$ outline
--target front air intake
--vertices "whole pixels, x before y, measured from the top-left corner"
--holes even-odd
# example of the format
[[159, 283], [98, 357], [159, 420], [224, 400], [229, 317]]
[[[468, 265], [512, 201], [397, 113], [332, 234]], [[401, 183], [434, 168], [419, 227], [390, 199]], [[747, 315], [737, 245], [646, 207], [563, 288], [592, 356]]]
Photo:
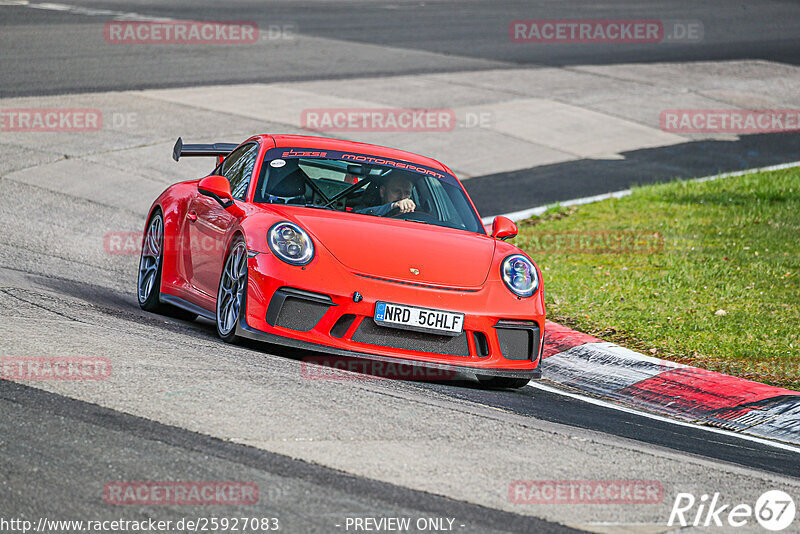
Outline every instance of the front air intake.
[[289, 287], [282, 287], [276, 291], [271, 300], [266, 315], [266, 322], [271, 325], [304, 332], [313, 329], [330, 307], [334, 305], [329, 296]]
[[531, 321], [521, 321], [501, 320], [494, 326], [496, 330], [501, 351], [504, 358], [512, 360], [534, 360], [538, 357], [540, 336], [538, 323]]

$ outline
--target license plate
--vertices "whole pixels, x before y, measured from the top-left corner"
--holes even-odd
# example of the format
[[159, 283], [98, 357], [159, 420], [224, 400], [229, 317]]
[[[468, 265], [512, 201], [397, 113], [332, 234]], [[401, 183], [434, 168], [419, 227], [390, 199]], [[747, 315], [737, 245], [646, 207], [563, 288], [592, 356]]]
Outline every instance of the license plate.
[[378, 301], [376, 305], [374, 317], [375, 322], [384, 326], [413, 330], [446, 335], [458, 335], [463, 331], [464, 314], [384, 302]]

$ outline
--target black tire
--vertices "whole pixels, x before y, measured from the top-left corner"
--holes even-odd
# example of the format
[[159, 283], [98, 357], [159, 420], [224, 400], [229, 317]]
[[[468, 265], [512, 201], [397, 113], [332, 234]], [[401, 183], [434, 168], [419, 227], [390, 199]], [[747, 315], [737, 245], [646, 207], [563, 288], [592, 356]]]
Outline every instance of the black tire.
[[216, 306], [215, 322], [218, 335], [224, 342], [237, 344], [243, 340], [235, 333], [245, 309], [247, 280], [247, 249], [242, 237], [235, 237], [231, 244], [225, 260], [218, 287]]
[[523, 387], [529, 383], [530, 378], [503, 377], [497, 376], [475, 375], [482, 386], [488, 389], [518, 389]]
[[138, 271], [137, 286], [137, 299], [140, 307], [144, 310], [156, 313], [167, 313], [169, 310], [167, 306], [160, 302], [159, 298], [163, 264], [164, 230], [163, 217], [160, 210], [156, 210], [148, 221], [145, 231], [145, 237], [143, 241]]

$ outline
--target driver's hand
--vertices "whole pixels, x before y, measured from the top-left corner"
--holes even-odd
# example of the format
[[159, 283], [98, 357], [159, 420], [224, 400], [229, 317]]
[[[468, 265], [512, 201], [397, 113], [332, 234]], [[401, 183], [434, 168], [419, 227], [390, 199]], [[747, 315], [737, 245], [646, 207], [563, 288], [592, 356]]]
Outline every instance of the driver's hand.
[[407, 213], [415, 211], [416, 205], [413, 200], [409, 199], [402, 199], [397, 201], [392, 204], [392, 208], [399, 209], [401, 213]]

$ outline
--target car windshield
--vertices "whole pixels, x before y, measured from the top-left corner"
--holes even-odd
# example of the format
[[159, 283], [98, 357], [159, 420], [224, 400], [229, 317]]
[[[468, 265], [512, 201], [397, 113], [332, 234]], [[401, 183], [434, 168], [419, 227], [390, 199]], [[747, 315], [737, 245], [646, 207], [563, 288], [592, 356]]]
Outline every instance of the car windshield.
[[485, 234], [483, 226], [462, 188], [453, 176], [440, 170], [393, 159], [327, 150], [321, 151], [306, 149], [282, 148], [267, 151], [253, 201], [259, 203], [286, 204], [348, 212], [354, 214], [396, 218]]

